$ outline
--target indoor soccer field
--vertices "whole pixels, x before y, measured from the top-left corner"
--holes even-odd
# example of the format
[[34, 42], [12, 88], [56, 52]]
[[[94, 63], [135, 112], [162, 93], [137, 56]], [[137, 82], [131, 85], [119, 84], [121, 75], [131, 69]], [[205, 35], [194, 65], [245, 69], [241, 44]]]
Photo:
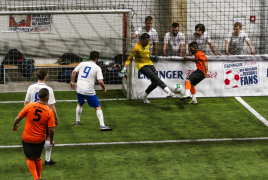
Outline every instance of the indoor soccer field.
[[[94, 109], [84, 105], [80, 126], [75, 126], [76, 92], [55, 92], [56, 106], [59, 119], [59, 125], [55, 132], [55, 141], [56, 145], [53, 149], [51, 158], [57, 162], [55, 166], [43, 166], [42, 179], [56, 180], [67, 179], [236, 179], [267, 179], [267, 145], [268, 137], [265, 122], [268, 117], [268, 113], [265, 106], [268, 97], [242, 97], [242, 100], [252, 108], [248, 110], [236, 97], [220, 98], [198, 98], [199, 105], [187, 104], [188, 100], [182, 101], [178, 99], [151, 99], [151, 104], [145, 104], [139, 100], [125, 100], [125, 95], [120, 91], [109, 91], [104, 96], [101, 91], [97, 92], [104, 115], [105, 123], [113, 128], [113, 131], [102, 132], [99, 128], [99, 123]], [[21, 145], [21, 135], [23, 130], [25, 119], [20, 123], [17, 133], [12, 130], [12, 125], [17, 114], [23, 107], [25, 93], [3, 93], [0, 97], [0, 106], [2, 110], [1, 119], [2, 123], [1, 127], [0, 148], [1, 159], [0, 164], [0, 180], [16, 179], [27, 180], [33, 178], [27, 168]], [[43, 150], [42, 160], [45, 156]]]

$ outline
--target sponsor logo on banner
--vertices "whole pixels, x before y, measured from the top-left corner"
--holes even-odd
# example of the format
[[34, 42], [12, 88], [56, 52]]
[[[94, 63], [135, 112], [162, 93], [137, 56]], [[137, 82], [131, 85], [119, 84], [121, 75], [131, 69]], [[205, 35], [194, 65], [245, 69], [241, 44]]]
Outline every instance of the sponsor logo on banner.
[[[159, 78], [162, 79], [180, 79], [184, 80], [182, 74], [183, 76], [183, 72], [181, 71], [156, 71], [158, 75]], [[138, 71], [138, 79], [150, 79], [144, 75]]]
[[10, 15], [9, 22], [9, 27], [8, 31], [13, 32], [26, 32], [45, 33], [49, 33], [51, 30], [52, 15], [48, 14], [46, 15]]
[[[212, 72], [208, 71], [208, 77], [206, 78], [217, 78], [218, 76], [217, 72]], [[187, 70], [186, 73], [187, 76], [186, 79], [196, 70]]]
[[224, 83], [224, 88], [228, 89], [235, 88], [259, 85], [260, 80], [259, 75], [259, 70], [257, 61], [245, 61], [247, 62], [227, 63], [223, 63]]

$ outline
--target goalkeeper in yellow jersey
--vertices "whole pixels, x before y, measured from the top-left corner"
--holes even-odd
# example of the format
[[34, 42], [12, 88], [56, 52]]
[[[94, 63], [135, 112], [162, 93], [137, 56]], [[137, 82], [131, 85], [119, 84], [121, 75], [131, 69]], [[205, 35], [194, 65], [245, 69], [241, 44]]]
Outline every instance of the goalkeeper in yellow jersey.
[[153, 64], [152, 60], [156, 61], [157, 60], [159, 59], [158, 56], [152, 56], [150, 52], [150, 37], [147, 33], [143, 33], [141, 37], [139, 42], [137, 43], [136, 43], [129, 56], [125, 63], [123, 70], [117, 74], [121, 77], [125, 76], [126, 69], [133, 57], [135, 57], [135, 62], [136, 66], [139, 71], [150, 79], [152, 83], [149, 86], [145, 91], [139, 98], [143, 100], [144, 103], [150, 103], [147, 98], [150, 92], [154, 90], [157, 86], [159, 86], [167, 93], [167, 97], [172, 97], [176, 96], [174, 94], [165, 84], [158, 76], [157, 72]]

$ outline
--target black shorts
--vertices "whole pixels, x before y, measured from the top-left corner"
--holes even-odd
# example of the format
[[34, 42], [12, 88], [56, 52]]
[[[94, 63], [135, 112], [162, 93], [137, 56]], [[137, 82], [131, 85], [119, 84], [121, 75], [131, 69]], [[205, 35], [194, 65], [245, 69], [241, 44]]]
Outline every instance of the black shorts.
[[24, 154], [25, 154], [27, 158], [33, 158], [33, 156], [38, 157], [36, 158], [40, 158], [42, 153], [43, 148], [45, 143], [45, 141], [41, 143], [37, 144], [33, 143], [28, 143], [22, 140], [23, 150], [24, 148]]
[[205, 79], [205, 76], [203, 72], [199, 69], [198, 69], [192, 73], [187, 79], [190, 80], [191, 84], [194, 86], [196, 85], [204, 79]]

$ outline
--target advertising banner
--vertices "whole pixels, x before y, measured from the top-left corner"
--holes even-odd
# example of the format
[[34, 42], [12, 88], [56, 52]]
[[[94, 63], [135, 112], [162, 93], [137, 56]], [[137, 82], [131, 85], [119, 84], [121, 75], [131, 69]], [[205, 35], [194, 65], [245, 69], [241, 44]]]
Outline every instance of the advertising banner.
[[[268, 57], [262, 58], [257, 56], [255, 57], [251, 56], [247, 58], [246, 56], [241, 57], [232, 57], [218, 56], [216, 61], [215, 57], [208, 57], [208, 69], [209, 77], [205, 79], [195, 86], [197, 97], [221, 97], [244, 96], [268, 96], [268, 83], [266, 83], [268, 79], [268, 61], [264, 61]], [[154, 64], [158, 74], [158, 76], [169, 88], [173, 88], [174, 84], [179, 83], [185, 88], [185, 81], [189, 76], [193, 72], [196, 70], [196, 66], [194, 62], [184, 60], [178, 57], [178, 59], [160, 58], [159, 62]], [[134, 60], [131, 64], [132, 71], [131, 80], [131, 99], [137, 99], [140, 94], [142, 94], [151, 83], [151, 81], [145, 76], [139, 72], [135, 66]], [[162, 98], [166, 97], [165, 91], [158, 87], [149, 94], [148, 98]], [[178, 94], [176, 95], [179, 97], [182, 95]]]

